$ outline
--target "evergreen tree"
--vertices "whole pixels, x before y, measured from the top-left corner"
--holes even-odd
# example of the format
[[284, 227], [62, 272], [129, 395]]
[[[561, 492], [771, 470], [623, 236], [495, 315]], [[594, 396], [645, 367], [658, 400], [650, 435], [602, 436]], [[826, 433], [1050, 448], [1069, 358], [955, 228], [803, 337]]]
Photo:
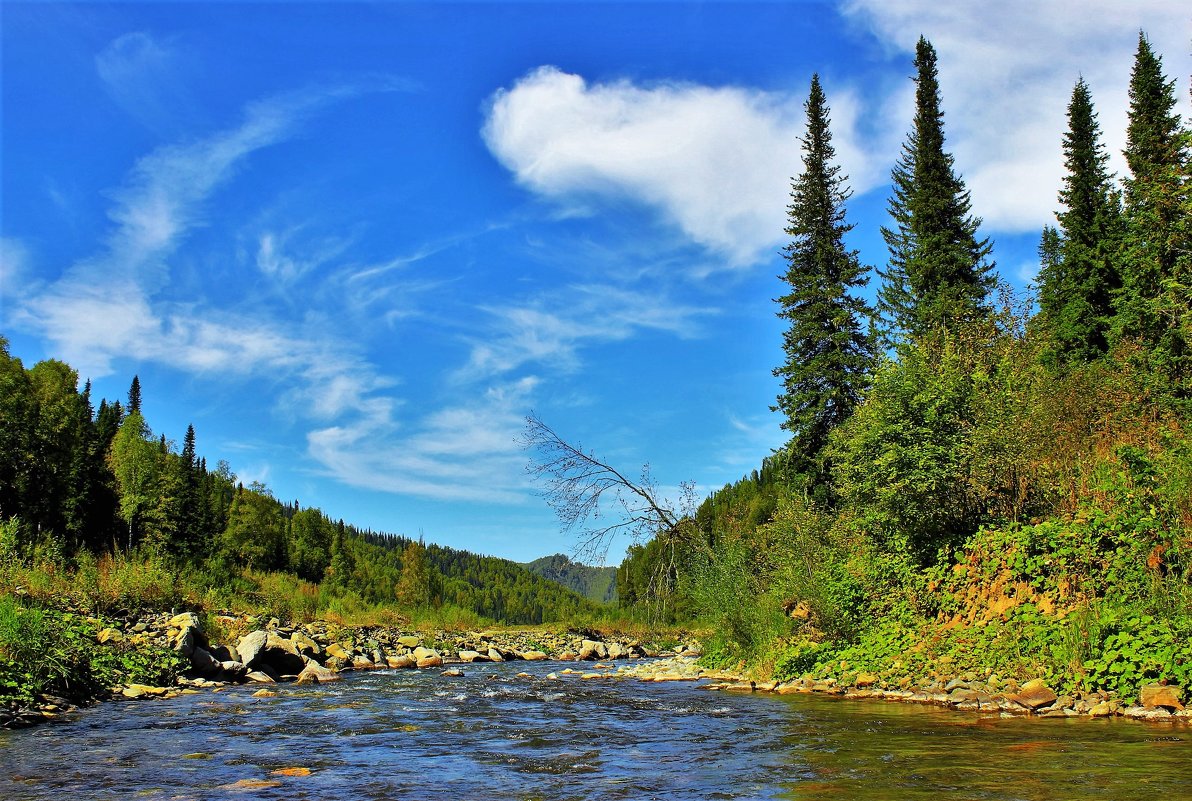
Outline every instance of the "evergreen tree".
[[181, 485], [178, 512], [179, 517], [175, 525], [177, 541], [174, 551], [190, 556], [197, 556], [205, 550], [206, 533], [204, 524], [201, 491], [201, 477], [196, 452], [196, 441], [194, 428], [192, 424], [187, 428], [182, 451], [179, 458], [179, 470], [181, 478]]
[[886, 271], [878, 271], [885, 283], [879, 294], [879, 307], [891, 328], [913, 338], [988, 313], [987, 294], [993, 286], [992, 263], [986, 260], [992, 248], [988, 239], [977, 239], [980, 220], [971, 214], [971, 198], [962, 181], [954, 172], [952, 155], [946, 152], [935, 49], [921, 36], [916, 47], [916, 116], [899, 160], [892, 173], [893, 195], [888, 206], [895, 226], [881, 229], [891, 256]]
[[1182, 128], [1180, 115], [1175, 112], [1175, 82], [1164, 78], [1161, 58], [1154, 53], [1145, 35], [1141, 31], [1129, 89], [1130, 104], [1125, 155], [1130, 172], [1125, 181], [1125, 215], [1127, 221], [1121, 260], [1124, 287], [1118, 302], [1118, 335], [1140, 338], [1148, 348], [1158, 348], [1160, 365], [1178, 359], [1189, 343], [1173, 340], [1171, 334], [1180, 328], [1179, 320], [1164, 312], [1164, 283], [1173, 277], [1181, 253], [1180, 230], [1186, 224], [1184, 203], [1189, 155], [1188, 139]]
[[853, 226], [845, 220], [845, 203], [851, 195], [838, 165], [834, 164], [835, 150], [831, 143], [830, 112], [817, 74], [813, 76], [806, 104], [807, 128], [803, 139], [803, 173], [793, 182], [786, 232], [793, 240], [784, 250], [788, 268], [783, 278], [790, 290], [776, 301], [781, 305], [777, 315], [790, 323], [783, 336], [784, 364], [773, 371], [784, 383], [774, 409], [786, 415], [782, 427], [793, 434], [788, 448], [800, 472], [816, 467], [830, 431], [849, 417], [859, 400], [874, 360], [875, 346], [861, 320], [873, 317], [866, 303], [849, 292], [868, 283], [856, 250], [847, 249], [843, 237]]
[[138, 375], [134, 375], [128, 393], [128, 403], [127, 414], [139, 414], [141, 410], [141, 389]]
[[1100, 131], [1088, 85], [1081, 78], [1075, 86], [1068, 109], [1069, 129], [1064, 135], [1063, 148], [1067, 173], [1058, 196], [1063, 207], [1057, 214], [1060, 231], [1040, 246], [1058, 258], [1045, 265], [1040, 277], [1040, 310], [1057, 356], [1062, 360], [1078, 363], [1096, 358], [1107, 351], [1114, 310], [1112, 301], [1122, 284], [1115, 260], [1121, 225], [1120, 203], [1106, 166], [1108, 157], [1100, 140]]

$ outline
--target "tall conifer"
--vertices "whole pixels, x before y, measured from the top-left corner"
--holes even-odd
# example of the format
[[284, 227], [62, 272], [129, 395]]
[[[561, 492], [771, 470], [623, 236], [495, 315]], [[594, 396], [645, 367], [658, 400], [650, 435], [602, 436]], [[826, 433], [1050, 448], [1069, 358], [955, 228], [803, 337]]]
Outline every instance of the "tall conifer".
[[916, 47], [916, 112], [912, 129], [892, 174], [893, 195], [888, 206], [895, 226], [881, 229], [891, 255], [886, 271], [878, 271], [885, 282], [879, 294], [879, 306], [891, 328], [913, 337], [950, 326], [954, 322], [981, 316], [989, 311], [985, 300], [994, 283], [992, 263], [986, 260], [992, 248], [988, 239], [977, 239], [980, 220], [971, 214], [971, 198], [962, 180], [954, 173], [952, 154], [946, 153], [936, 55], [933, 45], [921, 36]]
[[[1188, 343], [1172, 341], [1171, 335], [1181, 327], [1165, 298], [1165, 284], [1173, 279], [1181, 252], [1181, 231], [1186, 225], [1185, 198], [1189, 156], [1188, 138], [1176, 111], [1175, 84], [1163, 75], [1161, 58], [1154, 53], [1145, 35], [1141, 31], [1129, 88], [1130, 105], [1125, 156], [1131, 174], [1125, 179], [1126, 227], [1120, 262], [1124, 285], [1118, 303], [1118, 334], [1138, 338], [1147, 346], [1158, 351], [1160, 365], [1167, 362], [1186, 349]], [[1188, 304], [1176, 304], [1175, 311], [1185, 311]]]
[[839, 166], [833, 163], [836, 151], [831, 143], [830, 114], [818, 75], [814, 75], [806, 103], [807, 129], [801, 140], [803, 151], [803, 172], [793, 181], [786, 233], [793, 238], [784, 250], [788, 268], [783, 278], [790, 290], [780, 298], [778, 316], [790, 324], [783, 337], [784, 364], [773, 371], [784, 383], [775, 408], [786, 416], [781, 426], [792, 434], [790, 449], [799, 470], [822, 468], [818, 459], [830, 431], [847, 418], [858, 403], [874, 359], [875, 347], [864, 321], [873, 317], [866, 303], [849, 292], [868, 283], [856, 250], [847, 249], [843, 237], [854, 226], [846, 221], [845, 203], [851, 195]]
[[1074, 87], [1068, 110], [1069, 128], [1063, 139], [1066, 173], [1059, 195], [1062, 208], [1056, 215], [1059, 224], [1058, 241], [1058, 263], [1044, 266], [1040, 276], [1040, 310], [1051, 337], [1055, 352], [1064, 361], [1085, 362], [1104, 354], [1108, 349], [1114, 310], [1114, 297], [1122, 285], [1116, 259], [1121, 227], [1120, 201], [1106, 166], [1108, 161], [1088, 85], [1081, 78]]

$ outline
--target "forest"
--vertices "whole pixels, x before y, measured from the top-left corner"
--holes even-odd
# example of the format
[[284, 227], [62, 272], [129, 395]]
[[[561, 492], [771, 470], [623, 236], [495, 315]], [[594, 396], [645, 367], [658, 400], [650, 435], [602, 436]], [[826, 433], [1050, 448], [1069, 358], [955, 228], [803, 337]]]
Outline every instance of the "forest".
[[211, 468], [197, 452], [194, 426], [188, 428], [180, 449], [163, 434], [155, 435], [141, 413], [141, 385], [134, 376], [126, 400], [92, 402], [87, 382], [80, 391], [76, 371], [60, 361], [46, 360], [26, 369], [0, 338], [0, 590], [11, 592], [19, 587], [34, 596], [99, 612], [182, 606], [262, 612], [300, 621], [328, 615], [350, 621], [428, 617], [431, 621], [481, 625], [485, 620], [527, 624], [594, 617], [602, 611], [594, 604], [508, 560], [481, 556], [400, 536], [364, 531], [313, 508], [278, 499], [261, 483], [241, 484], [224, 461]]
[[935, 674], [1043, 678], [1065, 691], [1101, 689], [1129, 697], [1147, 680], [1192, 688], [1192, 136], [1176, 110], [1176, 89], [1141, 32], [1129, 84], [1128, 175], [1112, 175], [1089, 86], [1077, 79], [1067, 111], [1068, 129], [1057, 136], [1065, 167], [1054, 224], [1041, 231], [1038, 278], [1026, 297], [997, 281], [991, 251], [945, 142], [935, 49], [923, 38], [915, 51], [916, 113], [893, 173], [885, 240], [890, 254], [872, 307], [859, 294], [872, 272], [845, 243], [849, 189], [833, 158], [829, 106], [817, 76], [811, 80], [801, 173], [792, 182], [784, 288], [776, 313], [786, 323], [777, 410], [790, 441], [749, 476], [714, 493], [680, 526], [660, 527], [653, 539], [634, 546], [617, 573], [620, 597], [664, 621], [700, 617], [715, 631], [708, 659], [779, 678], [875, 675], [892, 684]]

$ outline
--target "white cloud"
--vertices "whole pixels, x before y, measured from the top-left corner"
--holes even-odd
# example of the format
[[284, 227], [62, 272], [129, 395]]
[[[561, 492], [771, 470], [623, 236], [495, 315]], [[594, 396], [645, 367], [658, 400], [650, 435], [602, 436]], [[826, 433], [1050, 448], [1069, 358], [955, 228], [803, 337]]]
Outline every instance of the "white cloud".
[[[778, 94], [736, 87], [712, 87], [682, 83], [639, 86], [626, 81], [590, 85], [583, 78], [549, 66], [539, 68], [492, 97], [482, 133], [494, 156], [531, 190], [573, 207], [591, 195], [624, 196], [652, 207], [691, 240], [720, 254], [733, 266], [746, 266], [769, 254], [782, 239], [791, 176], [799, 170], [801, 152], [798, 141], [805, 123], [801, 94]], [[835, 111], [834, 137], [842, 164], [860, 193], [874, 184], [877, 176], [870, 158], [853, 134], [859, 109], [850, 92], [828, 98]]]
[[[1034, 231], [1051, 221], [1063, 172], [1061, 138], [1067, 127], [1066, 110], [1075, 81], [1082, 75], [1091, 87], [1105, 141], [1112, 156], [1111, 167], [1122, 174], [1126, 167], [1120, 154], [1125, 139], [1127, 88], [1139, 31], [1144, 28], [1154, 48], [1163, 55], [1166, 74], [1180, 80], [1180, 100], [1187, 107], [1186, 78], [1192, 66], [1188, 58], [1189, 15], [1187, 9], [1166, 0], [1089, 0], [1041, 3], [1036, 0], [1007, 0], [997, 3], [942, 3], [935, 0], [852, 0], [844, 5], [847, 13], [871, 28], [876, 36], [902, 52], [911, 53], [920, 34], [926, 36], [937, 49], [948, 144], [973, 196], [974, 208], [992, 230]], [[909, 110], [901, 123], [904, 132], [910, 124]]]
[[309, 452], [334, 478], [354, 486], [393, 493], [409, 494], [439, 500], [518, 504], [526, 501], [529, 484], [523, 470], [524, 458], [515, 440], [524, 427], [524, 412], [538, 380], [528, 377], [512, 383], [491, 387], [472, 402], [443, 409], [422, 419], [406, 433], [388, 413], [364, 414], [349, 423], [314, 430], [307, 435]]
[[521, 305], [483, 308], [492, 318], [492, 328], [473, 341], [469, 362], [456, 376], [463, 379], [475, 379], [508, 373], [528, 364], [546, 366], [553, 372], [569, 372], [579, 368], [578, 352], [581, 347], [607, 342], [623, 341], [644, 330], [662, 331], [686, 338], [699, 335], [697, 318], [715, 313], [713, 309], [682, 305], [661, 294], [644, 291], [631, 291], [607, 285], [579, 285], [567, 288], [564, 292]]

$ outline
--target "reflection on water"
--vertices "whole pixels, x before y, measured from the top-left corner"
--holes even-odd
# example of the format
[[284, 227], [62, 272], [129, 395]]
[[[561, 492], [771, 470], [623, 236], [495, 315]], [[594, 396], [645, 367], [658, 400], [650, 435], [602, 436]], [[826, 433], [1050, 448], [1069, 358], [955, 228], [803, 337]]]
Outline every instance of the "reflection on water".
[[75, 799], [410, 799], [430, 796], [535, 799], [903, 799], [1027, 801], [1062, 799], [1192, 799], [1186, 768], [1192, 759], [1192, 729], [1105, 720], [1000, 720], [890, 703], [707, 693], [690, 684], [543, 678], [552, 668], [536, 662], [537, 678], [515, 678], [524, 665], [468, 665], [462, 678], [441, 677], [435, 672], [374, 672], [320, 687], [283, 686], [276, 697], [254, 698], [249, 687], [160, 701], [101, 705], [58, 725], [0, 734], [0, 798]]

